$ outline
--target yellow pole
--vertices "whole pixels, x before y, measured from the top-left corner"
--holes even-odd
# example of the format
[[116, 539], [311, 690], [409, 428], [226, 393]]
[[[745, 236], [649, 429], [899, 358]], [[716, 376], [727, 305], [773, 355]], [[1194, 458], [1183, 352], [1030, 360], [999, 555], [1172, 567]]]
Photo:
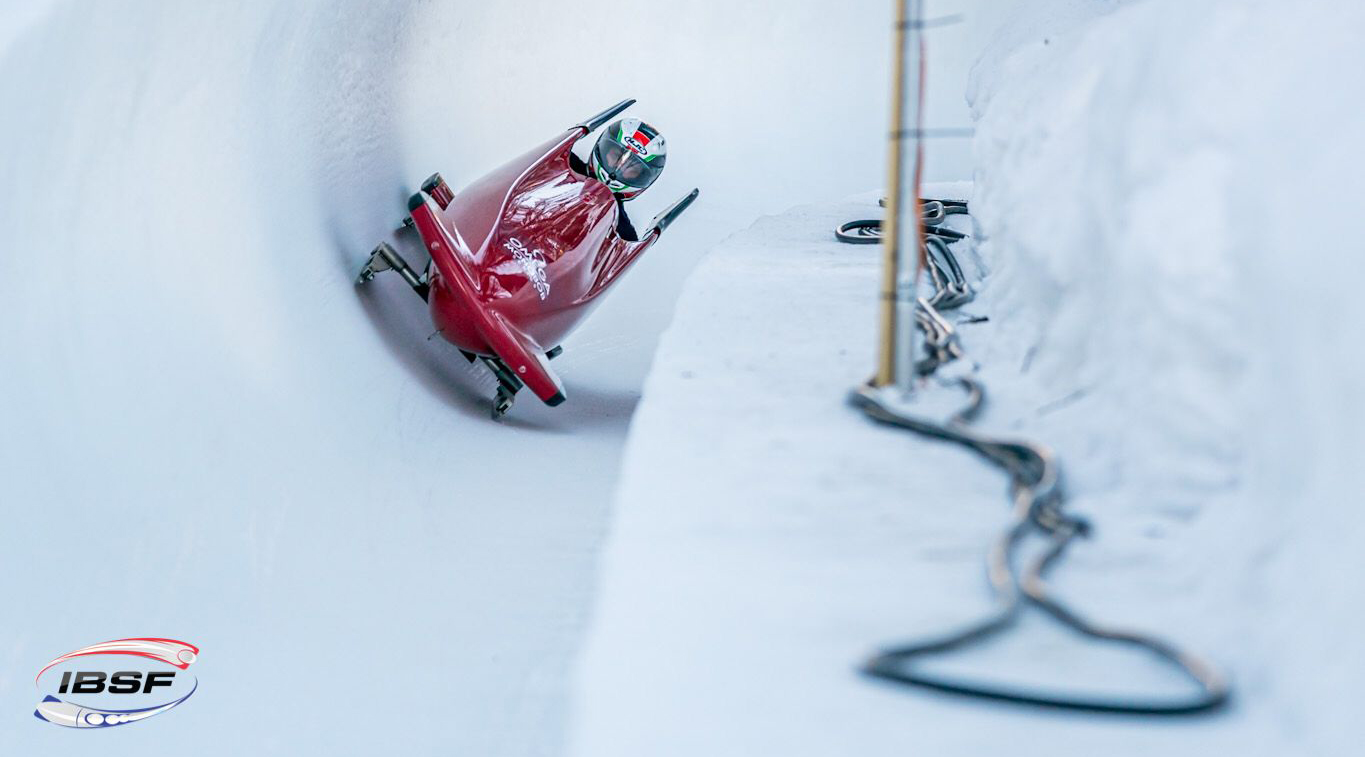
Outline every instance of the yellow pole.
[[889, 132], [888, 195], [882, 231], [883, 269], [879, 314], [879, 342], [877, 368], [873, 383], [877, 388], [895, 384], [897, 282], [899, 278], [898, 266], [899, 254], [898, 245], [899, 225], [902, 214], [902, 137], [904, 133], [905, 75], [906, 36], [908, 32], [907, 0], [893, 0], [895, 8], [893, 84], [891, 100], [891, 127]]

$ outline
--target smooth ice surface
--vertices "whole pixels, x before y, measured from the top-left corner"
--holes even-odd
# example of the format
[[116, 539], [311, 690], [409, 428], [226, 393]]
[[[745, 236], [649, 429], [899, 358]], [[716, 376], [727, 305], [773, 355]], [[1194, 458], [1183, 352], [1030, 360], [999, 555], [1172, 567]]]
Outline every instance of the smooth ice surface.
[[[51, 657], [100, 640], [138, 635], [172, 636], [201, 645], [199, 693], [173, 714], [91, 737], [102, 754], [556, 754], [562, 739], [566, 669], [580, 638], [623, 440], [651, 354], [682, 278], [703, 250], [759, 214], [876, 185], [882, 174], [889, 11], [882, 3], [734, 2], [417, 2], [32, 0], [0, 5], [0, 504], [8, 521], [0, 533], [0, 753], [70, 755], [73, 734], [36, 722], [33, 676]], [[358, 293], [350, 282], [368, 251], [398, 223], [409, 191], [435, 169], [459, 186], [624, 96], [669, 136], [672, 156], [666, 178], [631, 210], [640, 222], [695, 185], [703, 199], [638, 266], [557, 359], [571, 399], [552, 411], [525, 397], [503, 426], [486, 419], [492, 382], [436, 340], [417, 300], [390, 274]]]
[[[977, 125], [974, 211], [987, 278], [969, 312], [992, 319], [961, 330], [992, 396], [983, 425], [1044, 440], [1061, 454], [1075, 511], [1096, 520], [1096, 538], [1076, 548], [1056, 574], [1055, 587], [1088, 616], [1164, 633], [1228, 668], [1237, 689], [1232, 708], [1214, 718], [1165, 721], [1078, 717], [947, 699], [860, 681], [853, 669], [872, 648], [947, 630], [984, 609], [983, 551], [1006, 515], [1004, 478], [964, 451], [870, 426], [842, 403], [847, 388], [870, 373], [877, 263], [867, 250], [835, 245], [829, 231], [838, 221], [876, 214], [871, 202], [809, 206], [760, 222], [704, 259], [685, 291], [647, 383], [626, 456], [602, 587], [582, 668], [574, 744], [578, 756], [651, 755], [1357, 755], [1354, 683], [1365, 662], [1359, 587], [1365, 526], [1359, 500], [1365, 377], [1358, 206], [1365, 190], [1359, 43], [1365, 10], [1350, 3], [1047, 0], [1016, 5], [975, 70], [970, 95]], [[1007, 640], [939, 666], [996, 680], [1158, 694], [1182, 685], [1142, 657], [1090, 646], [1035, 619]]]

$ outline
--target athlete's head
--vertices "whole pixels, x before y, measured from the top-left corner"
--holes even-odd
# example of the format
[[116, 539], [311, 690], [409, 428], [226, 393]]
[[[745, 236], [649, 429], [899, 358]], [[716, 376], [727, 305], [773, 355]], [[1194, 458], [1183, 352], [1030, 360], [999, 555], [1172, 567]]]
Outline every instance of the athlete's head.
[[614, 192], [629, 200], [639, 195], [658, 178], [666, 162], [666, 142], [657, 129], [637, 119], [623, 119], [609, 125], [599, 138], [593, 150], [590, 162], [591, 174], [605, 183]]

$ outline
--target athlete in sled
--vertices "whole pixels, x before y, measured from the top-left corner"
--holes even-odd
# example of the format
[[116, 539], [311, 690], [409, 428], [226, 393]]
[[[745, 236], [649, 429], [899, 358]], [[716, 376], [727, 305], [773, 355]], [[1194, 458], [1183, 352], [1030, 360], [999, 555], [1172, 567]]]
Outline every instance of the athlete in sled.
[[390, 245], [380, 243], [359, 275], [359, 283], [367, 282], [379, 271], [395, 269], [426, 302], [439, 333], [471, 362], [482, 361], [499, 381], [492, 414], [496, 419], [508, 412], [518, 391], [525, 386], [552, 407], [565, 401], [564, 387], [548, 363], [561, 352], [560, 342], [589, 314], [599, 298], [699, 195], [696, 189], [663, 211], [643, 233], [637, 233], [625, 213], [624, 202], [638, 196], [657, 179], [666, 161], [666, 143], [655, 129], [633, 118], [614, 122], [600, 135], [587, 163], [571, 153], [575, 144], [635, 103], [629, 99], [572, 128], [456, 193], [436, 173], [410, 198], [405, 226], [415, 229], [431, 259], [420, 277]]

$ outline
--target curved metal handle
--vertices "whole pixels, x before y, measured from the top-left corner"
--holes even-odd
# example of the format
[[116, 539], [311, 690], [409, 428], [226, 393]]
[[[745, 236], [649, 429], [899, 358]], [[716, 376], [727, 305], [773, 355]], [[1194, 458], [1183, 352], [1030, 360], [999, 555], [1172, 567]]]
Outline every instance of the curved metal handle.
[[661, 233], [677, 219], [699, 196], [699, 189], [694, 188], [690, 193], [677, 201], [662, 212], [655, 218], [651, 226], [650, 233]]
[[576, 128], [584, 129], [588, 132], [594, 131], [636, 103], [636, 99], [627, 99], [607, 109], [585, 121], [576, 125]]

